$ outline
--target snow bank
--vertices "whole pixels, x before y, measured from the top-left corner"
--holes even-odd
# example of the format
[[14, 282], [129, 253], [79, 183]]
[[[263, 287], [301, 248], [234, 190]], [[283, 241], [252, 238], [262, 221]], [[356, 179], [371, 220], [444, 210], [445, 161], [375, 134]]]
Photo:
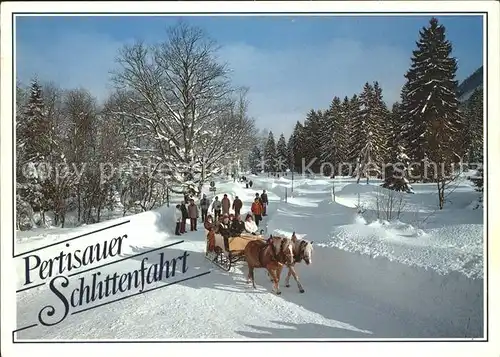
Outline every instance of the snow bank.
[[[331, 202], [331, 196], [319, 185], [311, 185], [309, 180], [295, 190], [300, 196], [288, 198], [288, 203], [283, 203], [269, 227], [277, 231], [293, 231], [310, 236], [322, 247], [333, 247], [354, 253], [358, 253], [374, 257], [383, 257], [389, 260], [408, 265], [431, 269], [441, 274], [447, 274], [454, 271], [472, 278], [483, 278], [483, 221], [482, 208], [470, 211], [478, 194], [468, 185], [459, 185], [449, 194], [446, 209], [441, 211], [437, 208], [434, 184], [418, 184], [414, 195], [403, 194], [404, 202], [400, 219], [390, 222], [378, 219], [375, 204], [377, 195], [383, 195], [386, 190], [375, 184], [364, 184], [348, 183], [337, 192], [335, 202]], [[360, 215], [357, 208], [359, 204], [365, 211]]]
[[345, 195], [352, 195], [366, 193], [371, 193], [376, 192], [379, 188], [379, 186], [370, 184], [364, 184], [362, 183], [358, 184], [354, 183], [352, 184], [348, 184], [343, 187], [337, 194], [340, 196]]
[[427, 231], [413, 227], [408, 224], [376, 221], [368, 224], [361, 218], [355, 224], [337, 227], [333, 231], [330, 240], [317, 245], [325, 247], [335, 247], [346, 251], [359, 253], [373, 257], [384, 257], [390, 260], [405, 264], [434, 270], [442, 274], [447, 274], [453, 271], [459, 272], [470, 278], [483, 278], [482, 239], [476, 239], [482, 236], [483, 225], [466, 225], [445, 227]]

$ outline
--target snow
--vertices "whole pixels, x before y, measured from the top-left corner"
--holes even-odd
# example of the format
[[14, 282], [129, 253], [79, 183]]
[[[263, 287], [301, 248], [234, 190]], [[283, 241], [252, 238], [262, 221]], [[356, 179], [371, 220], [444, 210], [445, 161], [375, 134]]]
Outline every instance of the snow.
[[[182, 240], [181, 244], [147, 254], [149, 264], [158, 263], [158, 252], [164, 252], [169, 259], [188, 252], [188, 270], [183, 274], [179, 265], [175, 277], [153, 284], [147, 289], [206, 272], [210, 274], [74, 315], [70, 314], [56, 326], [38, 326], [18, 332], [16, 339], [227, 339], [336, 338], [482, 338], [483, 332], [483, 208], [471, 209], [480, 196], [464, 179], [450, 195], [443, 211], [438, 211], [435, 184], [412, 184], [416, 194], [405, 195], [405, 205], [399, 218], [389, 221], [378, 218], [373, 203], [380, 191], [380, 181], [356, 184], [355, 179], [340, 177], [333, 179], [295, 175], [292, 187], [291, 174], [278, 178], [249, 175], [255, 186], [245, 190], [244, 184], [225, 179], [215, 180], [219, 199], [226, 193], [232, 202], [236, 195], [244, 202], [242, 213], [248, 212], [256, 192], [266, 189], [269, 199], [268, 215], [261, 225], [267, 232], [289, 236], [294, 232], [301, 238], [314, 242], [313, 262], [309, 267], [299, 263], [296, 267], [306, 293], [300, 294], [292, 277], [289, 288], [284, 287], [285, 268], [281, 282], [282, 295], [271, 294], [271, 285], [263, 269], [256, 269], [256, 290], [246, 283], [246, 266], [238, 266], [230, 272], [221, 271], [204, 258], [205, 240], [203, 229], [177, 237], [173, 233], [173, 202], [156, 210], [85, 226], [18, 232], [15, 248], [17, 254], [129, 220], [128, 223], [69, 242], [71, 249], [84, 249], [89, 245], [126, 234], [121, 255], [110, 259], [121, 259]], [[36, 323], [38, 313], [44, 306], [54, 305], [60, 316], [62, 303], [45, 285], [17, 293], [17, 329]], [[143, 255], [99, 269], [102, 275], [130, 272], [139, 268]], [[59, 244], [36, 252], [43, 259], [58, 255], [65, 245]], [[24, 287], [24, 259], [16, 259], [17, 289]], [[69, 290], [78, 287], [82, 277], [89, 281], [95, 270], [70, 278]], [[206, 184], [202, 190], [210, 198], [215, 197]], [[331, 189], [334, 183], [336, 196], [332, 202]], [[364, 213], [359, 213], [358, 201], [365, 208]], [[95, 305], [116, 297], [89, 304]]]

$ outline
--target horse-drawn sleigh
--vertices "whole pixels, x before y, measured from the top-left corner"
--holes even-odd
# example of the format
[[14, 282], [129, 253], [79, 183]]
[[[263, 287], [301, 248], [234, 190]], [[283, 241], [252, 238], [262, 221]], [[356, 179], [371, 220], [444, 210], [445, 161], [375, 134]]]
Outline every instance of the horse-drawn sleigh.
[[[244, 251], [247, 244], [251, 241], [256, 240], [265, 242], [265, 238], [262, 234], [258, 235], [254, 235], [247, 233], [241, 233], [239, 236], [229, 237], [229, 251], [224, 250], [224, 240], [221, 234], [209, 231], [205, 229], [205, 235], [207, 238], [206, 257], [223, 270], [228, 271], [238, 262], [246, 260], [245, 259]], [[210, 239], [214, 239], [211, 243]]]
[[262, 230], [258, 236], [242, 232], [240, 235], [228, 238], [228, 242], [229, 250], [225, 250], [224, 239], [222, 235], [206, 229], [205, 232], [207, 238], [206, 253], [206, 258], [225, 271], [230, 271], [233, 266], [238, 262], [246, 261], [248, 268], [248, 283], [252, 282], [255, 289], [254, 268], [265, 268], [274, 286], [274, 292], [279, 295], [281, 293], [279, 289], [279, 282], [282, 270], [285, 265], [288, 267], [288, 272], [285, 282], [285, 286], [290, 287], [289, 282], [290, 276], [293, 276], [301, 293], [305, 292], [304, 291], [294, 267], [295, 264], [303, 260], [308, 266], [312, 261], [312, 243], [302, 239], [297, 239], [294, 232], [291, 238], [272, 236], [265, 238]]

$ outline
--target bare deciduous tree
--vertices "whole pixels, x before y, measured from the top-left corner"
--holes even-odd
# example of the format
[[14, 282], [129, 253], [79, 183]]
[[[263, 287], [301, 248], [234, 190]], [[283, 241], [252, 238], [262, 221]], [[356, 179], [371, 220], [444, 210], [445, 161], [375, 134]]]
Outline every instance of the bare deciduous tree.
[[[131, 46], [125, 46], [120, 52], [118, 59], [121, 69], [113, 75], [114, 83], [120, 88], [132, 91], [136, 94], [135, 98], [130, 98], [126, 106], [137, 105], [140, 109], [134, 112], [123, 109], [118, 112], [130, 117], [149, 131], [151, 138], [155, 139], [154, 151], [162, 161], [162, 165], [170, 174], [169, 180], [185, 190], [187, 186], [200, 183], [209, 178], [212, 173], [200, 163], [213, 161], [232, 155], [227, 145], [219, 145], [226, 139], [233, 140], [232, 133], [228, 128], [237, 127], [238, 119], [234, 114], [234, 90], [231, 86], [228, 76], [229, 71], [226, 65], [219, 63], [216, 56], [218, 48], [215, 42], [208, 38], [201, 29], [181, 23], [168, 29], [168, 39], [160, 44], [149, 46], [139, 42]], [[218, 145], [224, 148], [223, 154], [218, 148], [206, 147], [202, 150], [201, 145], [206, 144], [209, 136], [219, 138]], [[222, 130], [221, 124], [226, 124]]]

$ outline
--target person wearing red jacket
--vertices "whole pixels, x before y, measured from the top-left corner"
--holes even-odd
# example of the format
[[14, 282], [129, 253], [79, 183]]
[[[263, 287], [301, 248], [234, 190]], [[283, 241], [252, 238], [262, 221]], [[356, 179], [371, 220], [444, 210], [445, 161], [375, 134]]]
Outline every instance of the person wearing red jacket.
[[259, 198], [255, 198], [254, 202], [252, 203], [251, 210], [254, 216], [254, 220], [257, 226], [259, 226], [259, 223], [262, 219], [263, 208], [261, 203], [260, 202]]

